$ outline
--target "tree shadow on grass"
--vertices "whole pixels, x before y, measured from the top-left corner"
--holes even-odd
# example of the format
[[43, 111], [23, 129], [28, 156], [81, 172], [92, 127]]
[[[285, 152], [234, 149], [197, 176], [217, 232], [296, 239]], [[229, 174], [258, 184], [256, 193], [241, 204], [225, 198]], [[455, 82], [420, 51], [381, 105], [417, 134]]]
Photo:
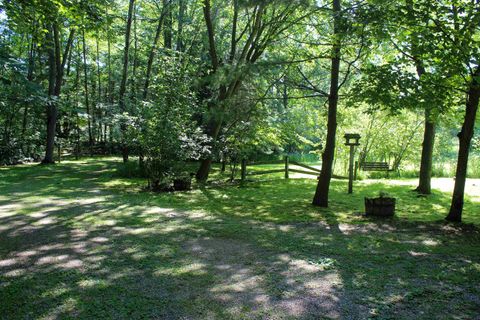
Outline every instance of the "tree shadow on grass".
[[[39, 173], [27, 187], [13, 179], [0, 206], [0, 296], [5, 297], [0, 307], [0, 313], [7, 318], [45, 317], [114, 318], [291, 318], [363, 318], [374, 316], [404, 318], [441, 317], [446, 314], [463, 317], [475, 316], [479, 308], [480, 259], [478, 249], [479, 238], [477, 228], [463, 229], [439, 223], [413, 223], [402, 217], [391, 222], [351, 215], [356, 203], [361, 206], [363, 196], [377, 187], [368, 188], [349, 197], [343, 194], [344, 183], [334, 184], [332, 209], [320, 210], [309, 205], [312, 181], [299, 180], [262, 182], [238, 188], [209, 188], [178, 194], [125, 193], [104, 184], [111, 181], [108, 164], [94, 165], [86, 162], [69, 171], [65, 165]], [[427, 209], [429, 205], [412, 199], [412, 205]], [[13, 203], [20, 205], [9, 212], [5, 207]], [[404, 189], [391, 189], [388, 193], [405, 192]], [[351, 218], [356, 224], [346, 223]]]

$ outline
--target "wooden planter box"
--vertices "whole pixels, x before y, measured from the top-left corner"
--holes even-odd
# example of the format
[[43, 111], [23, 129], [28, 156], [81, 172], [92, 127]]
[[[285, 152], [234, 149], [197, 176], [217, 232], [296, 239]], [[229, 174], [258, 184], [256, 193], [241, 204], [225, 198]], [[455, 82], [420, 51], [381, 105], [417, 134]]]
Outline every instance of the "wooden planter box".
[[191, 190], [192, 182], [191, 178], [189, 179], [181, 178], [183, 179], [174, 179], [173, 183], [173, 187], [175, 191], [184, 191]]
[[388, 197], [380, 197], [376, 198], [365, 198], [365, 211], [367, 216], [371, 216], [390, 217], [395, 214], [395, 207], [396, 199]]

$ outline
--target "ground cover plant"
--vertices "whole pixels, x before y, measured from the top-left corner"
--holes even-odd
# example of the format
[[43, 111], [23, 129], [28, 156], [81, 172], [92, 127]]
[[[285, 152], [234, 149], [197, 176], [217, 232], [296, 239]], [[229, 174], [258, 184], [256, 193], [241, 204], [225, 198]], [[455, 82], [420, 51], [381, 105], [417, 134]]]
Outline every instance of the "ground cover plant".
[[[4, 319], [29, 318], [161, 318], [165, 319], [194, 318], [368, 318], [468, 319], [477, 317], [480, 309], [480, 262], [478, 221], [480, 197], [476, 188], [467, 189], [469, 197], [465, 205], [465, 225], [450, 225], [442, 222], [449, 203], [449, 191], [435, 189], [431, 198], [417, 197], [411, 180], [393, 180], [362, 181], [356, 185], [354, 195], [346, 195], [346, 181], [333, 181], [334, 201], [329, 209], [316, 208], [308, 203], [315, 180], [303, 178], [266, 177], [246, 184], [198, 186], [190, 192], [174, 193], [143, 192], [144, 179], [121, 178], [118, 174], [119, 159], [111, 158], [101, 159], [95, 158], [41, 167], [31, 165], [1, 169], [0, 195], [0, 313]], [[392, 220], [369, 219], [361, 215], [363, 196], [378, 192], [379, 188], [399, 198], [397, 217]]]

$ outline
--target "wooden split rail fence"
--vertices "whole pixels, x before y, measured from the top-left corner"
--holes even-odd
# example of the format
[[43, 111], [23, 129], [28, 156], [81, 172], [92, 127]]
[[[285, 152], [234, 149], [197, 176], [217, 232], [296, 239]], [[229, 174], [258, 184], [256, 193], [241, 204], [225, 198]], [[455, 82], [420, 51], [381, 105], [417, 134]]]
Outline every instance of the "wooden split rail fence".
[[[261, 175], [275, 173], [279, 173], [283, 172], [285, 179], [289, 178], [289, 172], [304, 174], [309, 175], [319, 176], [321, 171], [320, 169], [295, 161], [290, 161], [288, 155], [282, 160], [273, 161], [265, 162], [259, 162], [247, 163], [246, 159], [242, 160], [241, 165], [241, 181], [245, 181], [248, 176]], [[283, 163], [285, 168], [281, 169], [275, 169], [267, 170], [255, 171], [247, 172], [247, 165], [250, 166], [268, 164], [280, 164]], [[334, 175], [331, 177], [338, 179], [349, 179], [346, 177]], [[292, 168], [289, 166], [297, 166], [302, 169]]]

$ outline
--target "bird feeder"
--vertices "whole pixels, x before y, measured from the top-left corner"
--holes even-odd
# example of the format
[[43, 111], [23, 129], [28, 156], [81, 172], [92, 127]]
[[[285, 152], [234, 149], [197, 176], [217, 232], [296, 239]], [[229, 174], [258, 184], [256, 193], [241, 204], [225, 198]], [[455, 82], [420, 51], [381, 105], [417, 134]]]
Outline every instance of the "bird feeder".
[[354, 160], [354, 152], [355, 146], [359, 146], [361, 144], [359, 143], [360, 135], [358, 134], [351, 133], [347, 133], [344, 135], [345, 141], [345, 145], [350, 147], [349, 169], [349, 177], [348, 192], [350, 195], [353, 191], [353, 186], [354, 170], [353, 166]]
[[359, 142], [360, 136], [359, 134], [351, 133], [347, 133], [344, 135], [345, 141], [345, 145], [350, 146], [357, 146], [361, 144]]

